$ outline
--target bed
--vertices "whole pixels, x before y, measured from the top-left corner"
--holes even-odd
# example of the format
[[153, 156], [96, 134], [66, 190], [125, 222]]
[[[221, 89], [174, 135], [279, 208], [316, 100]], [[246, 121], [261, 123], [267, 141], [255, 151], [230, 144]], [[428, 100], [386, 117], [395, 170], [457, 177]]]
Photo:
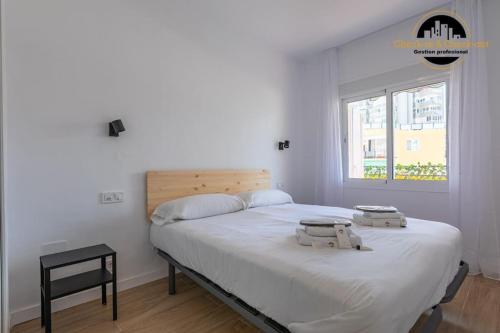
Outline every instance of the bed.
[[[373, 251], [363, 251], [331, 249], [315, 249], [298, 245], [295, 239], [295, 231], [301, 219], [313, 215], [352, 217], [353, 210], [341, 208], [294, 204], [280, 205], [254, 208], [238, 212], [160, 226], [151, 224], [151, 240], [159, 254], [169, 262], [170, 293], [175, 294], [175, 266], [265, 332], [280, 332], [395, 333], [408, 332], [423, 312], [429, 311], [429, 317], [422, 331], [434, 333], [442, 317], [439, 304], [451, 300], [465, 277], [468, 267], [461, 260], [461, 233], [455, 228], [442, 223], [413, 219], [408, 219], [408, 227], [400, 229], [353, 226], [354, 230]], [[270, 188], [270, 174], [264, 170], [208, 170], [202, 171], [171, 171], [147, 172], [148, 215], [162, 202], [189, 195], [207, 193], [236, 193], [250, 190]]]

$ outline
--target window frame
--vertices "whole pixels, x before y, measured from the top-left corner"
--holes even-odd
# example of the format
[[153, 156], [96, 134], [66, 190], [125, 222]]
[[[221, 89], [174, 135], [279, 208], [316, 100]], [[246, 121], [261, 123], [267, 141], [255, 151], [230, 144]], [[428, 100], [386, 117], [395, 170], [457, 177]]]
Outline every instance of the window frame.
[[[342, 153], [343, 180], [344, 186], [352, 188], [369, 189], [401, 190], [435, 192], [448, 192], [449, 179], [442, 181], [416, 180], [398, 180], [394, 179], [394, 171], [393, 166], [394, 162], [393, 107], [393, 93], [423, 86], [444, 82], [446, 86], [446, 143], [446, 170], [449, 178], [449, 144], [448, 140], [449, 126], [449, 107], [450, 103], [449, 84], [449, 74], [442, 74], [418, 79], [365, 91], [360, 94], [354, 94], [341, 97], [341, 111]], [[383, 96], [385, 95], [386, 99], [386, 134], [387, 176], [387, 180], [377, 179], [349, 178], [349, 167], [348, 126], [348, 113], [347, 104], [353, 102], [365, 99]]]

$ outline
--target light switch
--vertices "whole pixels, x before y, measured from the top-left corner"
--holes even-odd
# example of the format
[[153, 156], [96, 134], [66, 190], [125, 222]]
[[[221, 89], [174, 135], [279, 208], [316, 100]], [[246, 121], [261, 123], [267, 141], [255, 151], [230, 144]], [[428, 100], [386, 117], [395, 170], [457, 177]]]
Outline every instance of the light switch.
[[123, 192], [114, 192], [114, 198], [115, 202], [123, 202], [124, 194]]
[[120, 191], [114, 191], [116, 192], [109, 191], [107, 192], [102, 192], [101, 195], [101, 203], [104, 204], [115, 203], [119, 203], [124, 201], [124, 192]]

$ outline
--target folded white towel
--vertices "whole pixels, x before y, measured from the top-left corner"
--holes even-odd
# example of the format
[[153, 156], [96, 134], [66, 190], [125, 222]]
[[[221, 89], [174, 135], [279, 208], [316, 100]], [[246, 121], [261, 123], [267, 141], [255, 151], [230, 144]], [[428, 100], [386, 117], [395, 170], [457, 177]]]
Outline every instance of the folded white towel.
[[398, 219], [374, 219], [373, 222], [373, 226], [376, 227], [406, 227], [407, 223], [405, 217]]
[[321, 237], [332, 237], [337, 236], [333, 227], [329, 227], [309, 226], [305, 226], [305, 231], [308, 235], [312, 236]]
[[396, 218], [389, 218], [384, 219], [380, 218], [368, 218], [360, 214], [353, 214], [353, 221], [357, 224], [365, 226], [382, 227], [406, 227], [406, 217]]
[[339, 248], [338, 242], [327, 242], [323, 240], [316, 240], [312, 242], [312, 247], [316, 249], [329, 248]]
[[368, 212], [364, 212], [363, 215], [365, 217], [375, 219], [395, 219], [402, 218], [406, 217], [401, 213], [399, 212], [389, 213], [382, 213]]
[[[327, 237], [321, 236], [323, 237], [312, 236], [306, 233], [305, 229], [296, 228], [296, 237], [299, 244], [305, 246], [312, 246], [316, 248], [329, 247], [338, 247], [338, 241], [337, 237]], [[364, 248], [361, 237], [357, 235], [353, 232], [348, 229], [349, 239], [353, 248], [362, 249], [369, 249], [365, 247]]]
[[363, 217], [363, 215], [361, 214], [353, 214], [353, 222], [359, 225], [366, 226], [372, 226], [373, 220]]
[[338, 246], [338, 242], [336, 238], [337, 237], [317, 237], [311, 236], [306, 233], [304, 229], [298, 229], [300, 228], [296, 229], [296, 236], [297, 240], [300, 245], [308, 246], [312, 246], [315, 242], [319, 245], [325, 244], [329, 246], [330, 247], [336, 247]]

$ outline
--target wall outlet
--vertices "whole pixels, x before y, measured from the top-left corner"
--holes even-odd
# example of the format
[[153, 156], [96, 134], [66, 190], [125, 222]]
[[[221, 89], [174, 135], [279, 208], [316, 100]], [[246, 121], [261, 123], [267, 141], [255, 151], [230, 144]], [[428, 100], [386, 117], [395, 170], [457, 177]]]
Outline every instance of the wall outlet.
[[278, 189], [283, 190], [285, 186], [284, 185], [282, 182], [280, 182], [276, 183], [277, 190]]
[[106, 192], [102, 192], [101, 195], [101, 203], [104, 204], [115, 203], [119, 203], [124, 201], [124, 192], [120, 191], [115, 191], [113, 192], [110, 191]]

